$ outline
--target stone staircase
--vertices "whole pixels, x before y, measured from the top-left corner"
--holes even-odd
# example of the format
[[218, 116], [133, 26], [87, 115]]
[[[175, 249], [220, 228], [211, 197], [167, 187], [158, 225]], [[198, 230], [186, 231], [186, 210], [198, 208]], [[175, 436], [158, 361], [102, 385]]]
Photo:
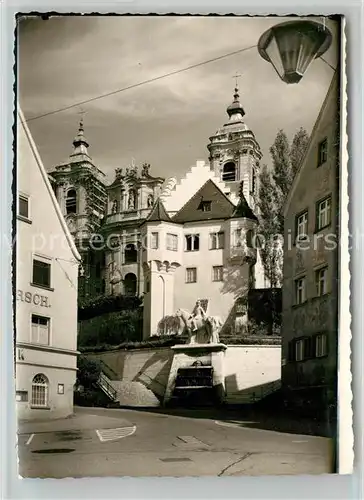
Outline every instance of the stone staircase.
[[104, 363], [102, 363], [102, 370], [98, 381], [98, 385], [103, 392], [114, 402], [118, 402], [121, 406], [140, 407], [159, 407], [161, 403], [157, 396], [141, 382], [135, 381], [123, 381], [112, 379], [104, 372], [108, 371], [110, 373], [111, 369]]

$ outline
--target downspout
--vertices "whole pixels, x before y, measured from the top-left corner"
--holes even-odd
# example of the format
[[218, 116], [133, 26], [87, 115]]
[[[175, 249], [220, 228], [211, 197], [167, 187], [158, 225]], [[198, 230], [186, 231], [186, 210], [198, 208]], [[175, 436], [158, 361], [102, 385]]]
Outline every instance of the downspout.
[[[163, 276], [161, 275], [159, 275], [159, 278], [161, 278], [163, 285], [162, 303], [163, 307], [163, 314], [162, 318], [165, 318], [165, 308], [166, 310], [165, 303], [165, 280]], [[163, 333], [165, 336], [166, 332], [166, 325], [164, 321], [164, 329]]]

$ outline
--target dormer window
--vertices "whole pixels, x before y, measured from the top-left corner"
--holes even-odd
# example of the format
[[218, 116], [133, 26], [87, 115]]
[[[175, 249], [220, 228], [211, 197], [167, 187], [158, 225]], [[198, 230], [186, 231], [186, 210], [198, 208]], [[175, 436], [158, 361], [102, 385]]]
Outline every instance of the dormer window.
[[204, 212], [210, 212], [211, 210], [212, 202], [210, 201], [202, 201], [201, 204], [201, 210]]
[[223, 166], [222, 175], [222, 181], [229, 182], [233, 182], [237, 180], [236, 177], [236, 166], [234, 162], [228, 162]]

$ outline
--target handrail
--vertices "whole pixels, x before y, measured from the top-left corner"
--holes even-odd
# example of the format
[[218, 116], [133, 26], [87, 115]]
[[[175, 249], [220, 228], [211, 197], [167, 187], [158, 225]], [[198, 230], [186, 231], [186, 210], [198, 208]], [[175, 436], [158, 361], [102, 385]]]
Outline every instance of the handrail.
[[120, 377], [118, 373], [114, 370], [106, 363], [102, 360], [101, 359], [99, 360], [101, 367], [102, 367], [106, 368], [104, 369], [110, 372], [115, 376], [117, 376], [120, 380]]
[[98, 381], [99, 386], [107, 393], [109, 397], [115, 401], [117, 398], [117, 392], [113, 386], [109, 383], [109, 380], [101, 371]]

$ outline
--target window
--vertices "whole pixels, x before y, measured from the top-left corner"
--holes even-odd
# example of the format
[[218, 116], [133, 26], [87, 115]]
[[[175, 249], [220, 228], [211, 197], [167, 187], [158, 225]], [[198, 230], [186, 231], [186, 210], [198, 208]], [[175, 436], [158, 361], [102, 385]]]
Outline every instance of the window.
[[327, 293], [327, 281], [328, 271], [327, 267], [317, 270], [315, 273], [315, 277], [317, 296], [321, 296]]
[[47, 377], [42, 374], [37, 374], [33, 379], [32, 384], [32, 388], [31, 405], [37, 407], [47, 407], [48, 403], [48, 390], [49, 386]]
[[136, 263], [137, 261], [137, 250], [135, 245], [133, 244], [127, 244], [125, 247], [125, 264]]
[[28, 400], [28, 392], [26, 391], [16, 391], [16, 401], [19, 402], [27, 402]]
[[298, 241], [301, 237], [305, 237], [308, 233], [308, 213], [306, 210], [305, 212], [297, 216], [296, 217], [296, 238]]
[[320, 166], [326, 162], [327, 161], [328, 141], [326, 137], [325, 139], [320, 142], [318, 146], [318, 166]]
[[50, 288], [50, 281], [51, 267], [50, 263], [49, 263], [35, 259], [33, 261], [33, 272], [32, 283], [35, 285]]
[[326, 356], [328, 352], [327, 351], [327, 338], [326, 334], [320, 334], [315, 337], [315, 355], [317, 358]]
[[234, 162], [228, 162], [223, 166], [222, 175], [222, 181], [229, 182], [236, 181], [236, 166]]
[[234, 231], [234, 246], [237, 247], [241, 247], [242, 245], [242, 230], [243, 229], [239, 228]]
[[256, 174], [253, 168], [252, 175], [252, 193], [255, 194], [256, 188]]
[[195, 268], [186, 268], [186, 283], [193, 283], [197, 282], [197, 269]]
[[185, 251], [198, 251], [199, 249], [199, 235], [197, 234], [193, 234], [195, 235], [185, 235], [185, 242], [186, 244]]
[[255, 280], [256, 282], [255, 275], [255, 265], [250, 265], [249, 268], [249, 279], [248, 277], [249, 288], [255, 288]]
[[306, 301], [305, 285], [305, 281], [306, 281], [304, 277], [295, 280], [296, 304], [301, 304]]
[[224, 232], [213, 232], [215, 233], [210, 233], [210, 250], [221, 249], [225, 248], [224, 247]]
[[316, 221], [317, 229], [318, 230], [320, 230], [330, 225], [331, 221], [331, 196], [317, 203]]
[[210, 212], [211, 210], [212, 202], [210, 201], [202, 201], [200, 205], [201, 210], [204, 212]]
[[31, 342], [35, 344], [49, 345], [50, 321], [50, 319], [48, 318], [36, 315], [32, 315], [31, 322], [32, 320], [31, 329]]
[[71, 189], [67, 192], [66, 203], [66, 213], [69, 214], [75, 214], [77, 211], [77, 198], [76, 191], [75, 189]]
[[126, 296], [135, 296], [137, 292], [137, 278], [135, 274], [133, 273], [127, 273], [124, 279], [124, 292]]
[[303, 361], [305, 357], [305, 344], [304, 339], [300, 339], [295, 342], [295, 360], [298, 361]]
[[57, 393], [63, 395], [64, 393], [64, 384], [58, 384], [57, 391]]
[[213, 266], [213, 273], [212, 280], [215, 282], [223, 281], [223, 266]]
[[18, 215], [27, 219], [29, 219], [29, 199], [27, 196], [23, 195], [19, 195], [18, 200]]
[[95, 274], [97, 279], [99, 279], [101, 276], [101, 262], [97, 262], [96, 265]]
[[178, 236], [174, 234], [168, 233], [167, 232], [166, 238], [167, 236], [166, 242], [166, 246], [167, 250], [176, 251], [178, 250]]
[[152, 232], [151, 235], [151, 249], [158, 249], [159, 245], [159, 233], [157, 232]]
[[254, 231], [252, 230], [248, 230], [246, 234], [246, 243], [248, 248], [252, 248], [254, 247], [253, 243], [254, 235]]

